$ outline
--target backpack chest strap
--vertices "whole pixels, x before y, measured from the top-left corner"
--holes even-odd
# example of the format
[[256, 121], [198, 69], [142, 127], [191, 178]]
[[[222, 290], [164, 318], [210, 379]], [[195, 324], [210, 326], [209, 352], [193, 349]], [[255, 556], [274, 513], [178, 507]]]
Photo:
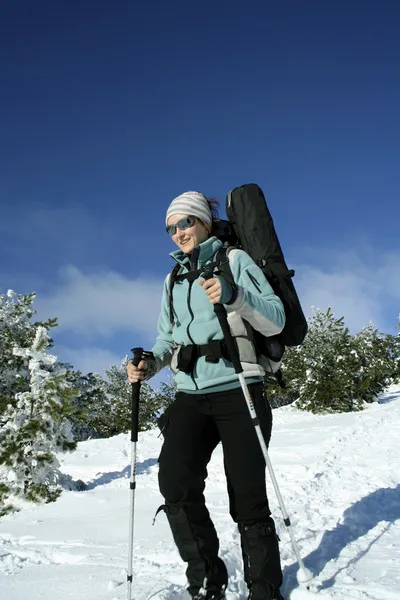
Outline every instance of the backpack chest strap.
[[214, 261], [198, 269], [189, 271], [185, 273], [178, 274], [175, 278], [175, 282], [186, 280], [190, 283], [194, 281], [204, 273], [209, 271], [213, 271], [219, 266], [218, 262]]

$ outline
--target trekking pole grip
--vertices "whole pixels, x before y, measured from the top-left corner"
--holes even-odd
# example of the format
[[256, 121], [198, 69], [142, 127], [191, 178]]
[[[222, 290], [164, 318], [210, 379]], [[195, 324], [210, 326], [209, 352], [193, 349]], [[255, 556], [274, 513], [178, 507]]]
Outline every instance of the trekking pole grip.
[[[228, 322], [226, 309], [223, 304], [219, 303], [214, 304], [214, 312], [218, 319], [224, 338], [229, 356], [234, 368], [236, 374], [239, 374], [243, 372], [236, 343], [234, 339]], [[201, 275], [206, 280], [214, 277], [213, 273], [207, 272]]]
[[[132, 400], [131, 423], [131, 442], [137, 442], [138, 440], [139, 412], [139, 403], [141, 383], [139, 382], [132, 383]], [[143, 348], [138, 347], [132, 349], [133, 357], [132, 362], [137, 368], [142, 358], [143, 352]]]

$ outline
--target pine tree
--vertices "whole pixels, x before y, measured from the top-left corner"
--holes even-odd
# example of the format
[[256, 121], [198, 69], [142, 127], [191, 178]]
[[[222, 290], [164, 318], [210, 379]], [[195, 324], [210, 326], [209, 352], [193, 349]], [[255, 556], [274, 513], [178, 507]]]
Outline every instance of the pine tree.
[[382, 334], [370, 324], [361, 330], [358, 334], [352, 335], [344, 323], [344, 317], [336, 319], [330, 308], [326, 313], [316, 310], [309, 322], [309, 331], [303, 344], [299, 347], [286, 349], [283, 359], [283, 377], [287, 385], [283, 390], [276, 386], [267, 385], [267, 393], [273, 407], [296, 401], [296, 406], [314, 412], [353, 411], [362, 409], [365, 402], [370, 402], [391, 383], [400, 380], [400, 337]]
[[284, 387], [280, 386], [276, 378], [266, 376], [264, 383], [266, 389], [266, 393], [272, 408], [278, 408], [292, 403], [298, 399], [301, 387], [306, 379], [307, 368], [303, 346], [296, 347], [286, 347], [284, 355], [281, 370], [282, 371]]
[[359, 394], [365, 402], [371, 402], [376, 399], [377, 395], [387, 388], [390, 384], [398, 381], [400, 377], [400, 337], [380, 332], [370, 323], [354, 336], [355, 351], [361, 359], [361, 365], [358, 376], [358, 380]]
[[13, 355], [13, 346], [27, 347], [33, 342], [37, 325], [43, 325], [49, 329], [57, 325], [57, 319], [51, 319], [43, 323], [33, 323], [32, 318], [36, 311], [32, 307], [35, 297], [34, 293], [27, 295], [18, 295], [11, 289], [5, 294], [0, 294], [0, 424], [4, 412], [9, 404], [15, 402], [15, 394], [28, 389], [27, 371], [22, 359]]
[[175, 381], [173, 377], [169, 377], [168, 381], [161, 382], [160, 386], [158, 390], [154, 391], [154, 398], [158, 413], [162, 413], [174, 402], [177, 389]]
[[352, 337], [348, 329], [344, 324], [344, 317], [336, 319], [330, 308], [324, 313], [315, 310], [307, 337], [303, 347], [306, 359], [306, 378], [301, 387], [298, 403], [299, 406], [313, 412], [350, 411], [360, 409], [360, 400], [353, 395], [353, 375], [357, 367], [351, 343]]
[[[99, 374], [93, 373], [84, 374], [79, 371], [74, 370], [73, 366], [69, 364], [64, 364], [66, 371], [66, 377], [71, 387], [76, 390], [76, 395], [73, 402], [76, 412], [71, 420], [74, 439], [78, 441], [86, 440], [90, 438], [103, 437], [103, 434], [95, 428], [95, 421], [106, 422], [108, 418], [105, 408], [108, 404], [108, 402], [105, 391], [105, 384], [104, 380]], [[100, 418], [103, 412], [104, 418]]]
[[[106, 437], [129, 432], [131, 427], [132, 387], [126, 376], [126, 367], [128, 356], [117, 366], [111, 366], [105, 373], [105, 380], [95, 373], [98, 386], [96, 393], [88, 398], [86, 424], [94, 432], [93, 437]], [[155, 426], [162, 402], [161, 395], [157, 395], [147, 383], [141, 383], [139, 411], [139, 431], [145, 431]]]
[[62, 476], [59, 470], [59, 464], [55, 454], [74, 449], [76, 445], [72, 437], [70, 423], [68, 419], [75, 411], [72, 405], [73, 393], [65, 377], [65, 372], [61, 371], [56, 363], [56, 357], [48, 353], [50, 342], [47, 329], [40, 325], [35, 328], [35, 336], [30, 346], [26, 347], [13, 346], [13, 355], [17, 357], [20, 370], [18, 378], [25, 378], [24, 391], [17, 392], [3, 413], [0, 431], [0, 508], [2, 514], [13, 509], [18, 497], [35, 502], [42, 500], [53, 501], [61, 494], [61, 484]]

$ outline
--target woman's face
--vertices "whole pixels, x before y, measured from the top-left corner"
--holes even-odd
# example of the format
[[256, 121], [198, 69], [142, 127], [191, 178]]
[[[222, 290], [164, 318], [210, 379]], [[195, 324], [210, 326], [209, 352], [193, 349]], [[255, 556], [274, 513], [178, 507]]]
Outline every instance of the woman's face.
[[188, 223], [184, 221], [188, 218], [188, 215], [180, 214], [170, 215], [168, 222], [168, 226], [177, 225], [175, 233], [171, 235], [172, 239], [181, 250], [186, 254], [190, 254], [194, 248], [206, 240], [209, 236], [207, 229], [201, 221], [196, 218], [192, 226], [181, 229], [178, 224], [180, 220], [182, 221], [181, 225], [184, 226]]

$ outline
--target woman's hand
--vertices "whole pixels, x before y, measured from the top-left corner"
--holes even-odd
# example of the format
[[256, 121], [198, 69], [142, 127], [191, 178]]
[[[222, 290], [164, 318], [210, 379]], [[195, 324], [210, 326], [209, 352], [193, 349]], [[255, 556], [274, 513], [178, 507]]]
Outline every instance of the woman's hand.
[[206, 293], [209, 299], [212, 304], [216, 304], [220, 302], [222, 288], [220, 279], [216, 277], [206, 280], [199, 280], [198, 283], [202, 286]]
[[143, 380], [145, 376], [145, 371], [147, 370], [148, 364], [146, 360], [141, 360], [137, 366], [134, 365], [132, 361], [129, 361], [126, 368], [128, 380], [131, 383], [136, 383]]

